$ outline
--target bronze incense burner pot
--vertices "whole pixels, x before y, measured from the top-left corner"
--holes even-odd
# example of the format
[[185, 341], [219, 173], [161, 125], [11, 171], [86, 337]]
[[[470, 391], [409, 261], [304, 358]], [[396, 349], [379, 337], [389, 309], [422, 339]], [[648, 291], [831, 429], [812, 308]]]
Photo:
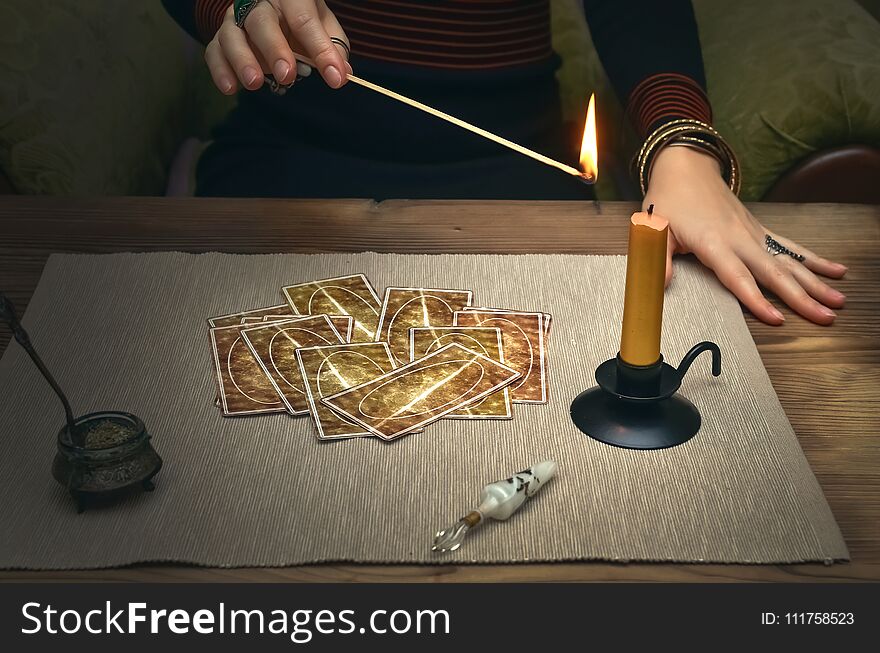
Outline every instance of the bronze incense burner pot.
[[112, 411], [97, 412], [74, 418], [68, 399], [35, 350], [27, 333], [20, 323], [11, 302], [0, 292], [0, 320], [8, 324], [16, 341], [21, 345], [59, 398], [64, 408], [66, 422], [57, 435], [57, 451], [52, 467], [53, 477], [68, 490], [75, 500], [79, 513], [85, 509], [87, 501], [104, 497], [111, 498], [130, 488], [140, 487], [149, 492], [153, 489], [153, 478], [162, 467], [162, 460], [152, 446], [144, 424], [138, 417], [129, 413]]
[[138, 486], [149, 492], [154, 488], [152, 478], [161, 470], [162, 460], [150, 444], [150, 437], [142, 421], [133, 414], [122, 412], [99, 412], [85, 415], [74, 420], [74, 435], [67, 424], [59, 431], [57, 439], [57, 451], [52, 467], [52, 473], [55, 479], [68, 490], [76, 502], [78, 512], [82, 512], [91, 498], [108, 497]]

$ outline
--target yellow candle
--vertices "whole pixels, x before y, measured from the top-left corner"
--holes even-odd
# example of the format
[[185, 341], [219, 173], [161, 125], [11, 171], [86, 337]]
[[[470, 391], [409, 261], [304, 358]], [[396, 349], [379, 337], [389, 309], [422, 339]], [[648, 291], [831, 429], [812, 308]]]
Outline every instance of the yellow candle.
[[652, 204], [646, 212], [634, 213], [631, 218], [629, 237], [624, 309], [620, 353], [622, 360], [631, 365], [642, 366], [654, 364], [659, 361], [663, 305], [668, 227], [668, 221], [654, 213]]

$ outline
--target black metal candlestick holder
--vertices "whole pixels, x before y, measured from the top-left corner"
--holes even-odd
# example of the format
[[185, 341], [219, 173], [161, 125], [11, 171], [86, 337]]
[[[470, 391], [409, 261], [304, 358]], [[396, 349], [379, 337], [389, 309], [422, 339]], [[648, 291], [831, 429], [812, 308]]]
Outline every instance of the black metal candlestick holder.
[[598, 386], [584, 391], [574, 399], [570, 409], [572, 421], [582, 432], [603, 443], [630, 449], [660, 449], [679, 445], [691, 439], [701, 428], [701, 416], [695, 405], [677, 392], [686, 373], [695, 359], [704, 351], [712, 352], [712, 375], [719, 376], [721, 372], [721, 351], [716, 343], [705, 341], [696, 345], [685, 355], [677, 369], [664, 362], [662, 355], [656, 363], [648, 366], [632, 366], [623, 361], [618, 353], [616, 358], [607, 360], [597, 367], [595, 375]]
[[57, 435], [57, 450], [52, 467], [53, 477], [67, 489], [76, 502], [78, 512], [84, 511], [88, 500], [115, 496], [137, 485], [150, 492], [154, 487], [152, 479], [162, 467], [162, 460], [150, 444], [150, 437], [142, 421], [132, 414], [118, 411], [105, 411], [74, 418], [68, 399], [35, 350], [27, 333], [20, 323], [11, 302], [0, 292], [0, 321], [8, 323], [16, 341], [22, 346], [63, 404], [66, 422]]

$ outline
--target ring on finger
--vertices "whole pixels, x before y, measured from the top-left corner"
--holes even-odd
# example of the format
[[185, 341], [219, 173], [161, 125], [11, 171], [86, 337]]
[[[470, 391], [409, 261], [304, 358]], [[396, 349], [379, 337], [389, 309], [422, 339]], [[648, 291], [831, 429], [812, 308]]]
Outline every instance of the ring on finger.
[[243, 30], [245, 21], [251, 12], [262, 0], [235, 0], [234, 5], [234, 18], [235, 24]]
[[[277, 82], [271, 74], [265, 74], [266, 83], [273, 94], [281, 96], [285, 94], [290, 89], [293, 84], [283, 85]], [[297, 73], [296, 82], [308, 76], [311, 72], [311, 66], [303, 62], [297, 61]], [[336, 37], [331, 37], [331, 42], [338, 44], [344, 49], [347, 55], [347, 59], [350, 58], [350, 49], [348, 45], [343, 39]]]
[[280, 83], [275, 79], [273, 75], [269, 74], [264, 75], [265, 80], [265, 84], [268, 85], [271, 92], [276, 95], [283, 96], [292, 85], [292, 84], [285, 85]]
[[783, 245], [768, 234], [765, 237], [765, 245], [767, 250], [772, 256], [776, 256], [782, 254], [790, 257], [799, 263], [803, 263], [806, 257], [791, 250]]
[[346, 59], [350, 60], [351, 54], [350, 46], [342, 39], [338, 37], [332, 36], [330, 38], [331, 42], [340, 46], [345, 50], [346, 54]]
[[[282, 96], [293, 86], [294, 82], [285, 85], [278, 82], [271, 73], [264, 74], [265, 84], [269, 86], [270, 91], [275, 95]], [[294, 81], [300, 81], [311, 74], [312, 68], [307, 64], [297, 61], [297, 74]]]

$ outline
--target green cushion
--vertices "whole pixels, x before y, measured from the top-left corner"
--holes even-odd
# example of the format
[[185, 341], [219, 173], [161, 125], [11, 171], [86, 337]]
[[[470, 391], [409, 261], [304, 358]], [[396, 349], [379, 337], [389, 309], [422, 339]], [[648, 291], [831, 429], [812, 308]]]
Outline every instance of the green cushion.
[[184, 39], [157, 0], [130, 2], [83, 2], [79, 0], [53, 0], [49, 2], [0, 1], [4, 27], [0, 33], [0, 166], [20, 193], [53, 194], [160, 194], [164, 191], [167, 166], [186, 129], [188, 120], [186, 104], [187, 72]]
[[740, 158], [743, 170], [742, 199], [759, 200], [781, 174], [814, 151], [855, 143], [880, 145], [880, 24], [853, 0], [801, 0], [796, 3], [770, 2], [766, 0], [694, 0], [700, 30], [710, 93], [717, 129], [728, 138]]

